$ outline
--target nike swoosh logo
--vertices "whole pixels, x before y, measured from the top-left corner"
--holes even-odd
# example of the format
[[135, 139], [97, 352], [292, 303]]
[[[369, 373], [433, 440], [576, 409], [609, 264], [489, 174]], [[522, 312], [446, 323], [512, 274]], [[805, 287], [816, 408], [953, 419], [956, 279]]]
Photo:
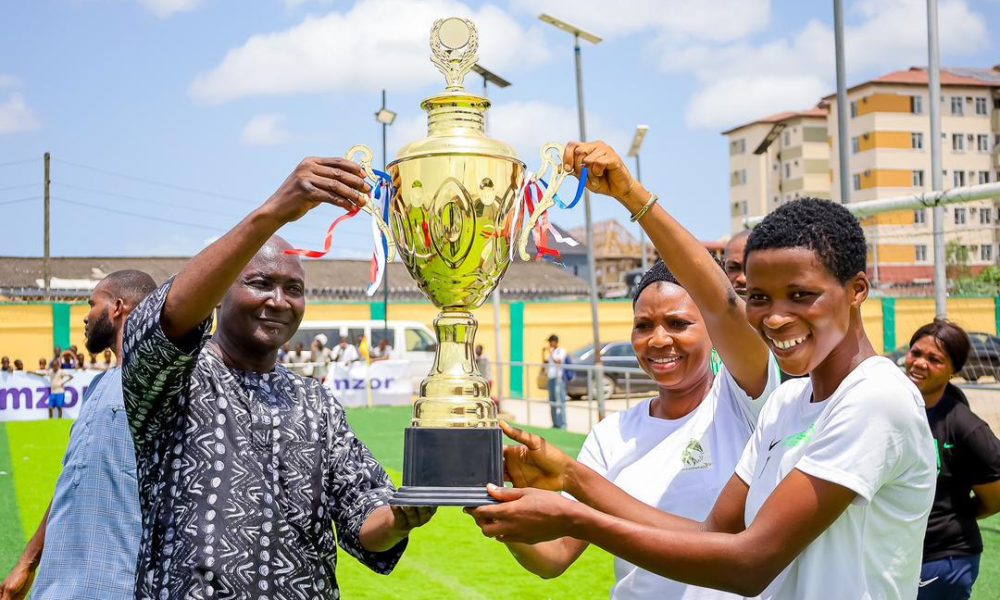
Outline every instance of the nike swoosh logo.
[[925, 581], [924, 580], [920, 580], [918, 584], [918, 587], [922, 588], [934, 582], [940, 578], [936, 576], [936, 577], [930, 579]]
[[777, 445], [782, 441], [779, 438], [778, 440], [772, 441], [769, 446], [768, 451], [769, 452]]

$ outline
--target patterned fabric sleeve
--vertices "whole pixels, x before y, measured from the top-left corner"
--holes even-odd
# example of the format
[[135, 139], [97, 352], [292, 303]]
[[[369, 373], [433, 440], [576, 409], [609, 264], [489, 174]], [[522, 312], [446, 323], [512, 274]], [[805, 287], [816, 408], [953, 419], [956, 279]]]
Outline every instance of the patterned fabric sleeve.
[[134, 441], [138, 449], [161, 435], [163, 427], [176, 413], [176, 403], [185, 388], [187, 377], [193, 370], [198, 353], [208, 338], [212, 320], [211, 316], [199, 325], [197, 334], [191, 336], [197, 340], [194, 348], [182, 349], [169, 340], [163, 331], [160, 322], [167, 295], [173, 283], [172, 277], [146, 298], [132, 311], [126, 322], [123, 343], [123, 397]]
[[332, 515], [336, 527], [339, 544], [344, 550], [377, 573], [387, 574], [392, 571], [406, 547], [409, 540], [405, 539], [389, 550], [382, 552], [370, 552], [361, 545], [360, 532], [363, 525], [374, 510], [387, 505], [394, 492], [394, 487], [387, 474], [368, 449], [356, 436], [348, 425], [343, 407], [324, 389], [323, 394], [330, 415], [327, 436], [331, 460], [326, 478], [331, 489], [328, 495], [328, 510]]

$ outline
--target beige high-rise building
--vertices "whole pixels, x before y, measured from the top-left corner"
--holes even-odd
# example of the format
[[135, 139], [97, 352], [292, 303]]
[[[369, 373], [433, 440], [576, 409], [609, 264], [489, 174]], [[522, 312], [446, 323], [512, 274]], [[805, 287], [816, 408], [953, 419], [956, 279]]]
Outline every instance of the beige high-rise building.
[[[932, 190], [927, 73], [923, 68], [910, 68], [867, 81], [848, 89], [851, 189], [842, 195], [840, 188], [835, 94], [823, 99], [815, 111], [829, 108], [823, 120], [825, 144], [810, 144], [802, 150], [815, 157], [823, 146], [829, 167], [825, 178], [826, 190], [818, 190], [816, 182], [807, 180], [812, 189], [798, 188], [792, 194], [837, 198], [852, 202], [907, 195]], [[942, 69], [940, 106], [942, 127], [941, 145], [944, 189], [1000, 181], [1000, 69]], [[930, 283], [933, 273], [933, 242], [931, 232], [931, 209], [880, 214], [864, 221], [871, 250], [872, 275], [880, 285], [902, 285]], [[1000, 203], [990, 200], [947, 206], [944, 230], [953, 255], [960, 255], [972, 273], [998, 263], [1000, 236]], [[748, 182], [762, 170], [783, 170], [792, 154], [782, 150], [773, 157], [765, 156], [769, 148], [758, 145], [762, 157], [755, 162], [734, 151], [765, 128], [763, 120], [725, 132], [729, 139], [731, 171], [746, 169]], [[789, 197], [766, 187], [752, 188], [737, 183], [742, 176], [731, 175], [732, 231], [742, 228], [742, 207], [734, 203], [746, 200], [746, 216], [764, 215]], [[774, 137], [773, 129], [790, 117], [778, 117], [765, 139]], [[805, 163], [806, 175], [820, 163]], [[817, 126], [811, 123], [800, 128]]]

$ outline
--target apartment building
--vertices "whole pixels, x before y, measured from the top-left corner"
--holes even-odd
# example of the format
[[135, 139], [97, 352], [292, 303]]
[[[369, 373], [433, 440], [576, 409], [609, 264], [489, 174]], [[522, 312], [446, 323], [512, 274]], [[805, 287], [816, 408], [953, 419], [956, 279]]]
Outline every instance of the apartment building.
[[822, 102], [819, 106], [804, 111], [779, 113], [723, 132], [729, 137], [730, 171], [730, 207], [731, 231], [738, 231], [744, 228], [747, 217], [766, 214], [783, 202], [801, 197], [831, 198], [829, 155], [830, 151], [827, 138], [828, 103]]
[[[851, 189], [840, 191], [836, 95], [822, 99], [816, 110], [825, 109], [825, 153], [828, 163], [826, 195], [798, 192], [854, 202], [906, 195], [933, 190], [930, 166], [929, 97], [926, 69], [913, 68], [887, 74], [848, 89], [849, 115], [848, 128]], [[940, 106], [942, 127], [942, 181], [944, 189], [1000, 181], [1000, 69], [955, 68], [942, 70]], [[933, 274], [933, 249], [931, 209], [880, 214], [865, 220], [873, 278], [882, 286], [929, 283]], [[988, 200], [946, 207], [945, 238], [959, 249], [972, 273], [998, 263], [1000, 236], [1000, 203]], [[762, 129], [759, 121], [723, 133], [729, 137], [731, 170], [746, 169], [747, 158], [733, 152], [743, 138]], [[757, 193], [747, 201], [747, 216], [763, 215], [788, 197]], [[739, 186], [735, 175], [731, 183], [731, 202], [750, 194], [753, 190]], [[772, 170], [783, 169], [789, 153], [783, 152], [765, 160]], [[733, 232], [742, 227], [742, 217], [733, 218]], [[808, 149], [818, 154], [819, 144]]]

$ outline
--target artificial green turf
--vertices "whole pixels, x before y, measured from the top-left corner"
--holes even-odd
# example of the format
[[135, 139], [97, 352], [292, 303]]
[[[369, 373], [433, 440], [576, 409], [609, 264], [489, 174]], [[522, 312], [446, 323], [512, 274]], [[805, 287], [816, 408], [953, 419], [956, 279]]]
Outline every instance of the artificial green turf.
[[[528, 599], [559, 598], [606, 598], [613, 580], [611, 557], [592, 547], [560, 578], [544, 581], [522, 571], [502, 545], [481, 536], [470, 518], [457, 509], [441, 509], [429, 525], [413, 533], [412, 543], [394, 573], [387, 577], [373, 574], [344, 553], [339, 554], [338, 576], [345, 598], [378, 599], [404, 597], [409, 599], [470, 598], [493, 598], [501, 595]], [[8, 573], [43, 514], [53, 491], [68, 438], [69, 422], [41, 421], [35, 422], [0, 424], [0, 473], [0, 517], [0, 580]], [[398, 483], [402, 460], [402, 431], [409, 422], [409, 408], [356, 409], [349, 411], [349, 420], [361, 439], [365, 441]], [[981, 521], [985, 550], [973, 598], [984, 600], [1000, 598], [1000, 515]], [[584, 436], [549, 430], [533, 430], [574, 455]]]

